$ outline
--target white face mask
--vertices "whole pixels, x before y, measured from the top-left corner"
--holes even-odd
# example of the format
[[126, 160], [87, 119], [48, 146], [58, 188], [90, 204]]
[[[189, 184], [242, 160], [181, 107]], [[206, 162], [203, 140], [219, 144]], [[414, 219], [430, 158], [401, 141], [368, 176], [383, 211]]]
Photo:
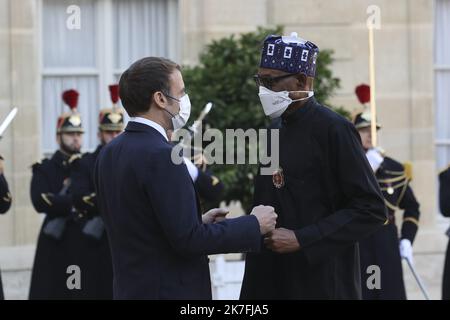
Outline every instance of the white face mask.
[[172, 117], [172, 121], [173, 129], [174, 131], [181, 128], [186, 125], [187, 122], [190, 116], [191, 110], [191, 103], [188, 94], [183, 95], [179, 100], [169, 96], [168, 97], [173, 99], [179, 102], [180, 106], [180, 110], [178, 114], [175, 115], [170, 112], [166, 109], [163, 110], [166, 110]]
[[[277, 92], [267, 89], [266, 87], [260, 86], [259, 89], [259, 96], [265, 115], [271, 118], [276, 118], [282, 115], [291, 103], [308, 99], [314, 95], [314, 91], [283, 91]], [[307, 97], [302, 98], [293, 100], [288, 96], [290, 92], [308, 93]]]

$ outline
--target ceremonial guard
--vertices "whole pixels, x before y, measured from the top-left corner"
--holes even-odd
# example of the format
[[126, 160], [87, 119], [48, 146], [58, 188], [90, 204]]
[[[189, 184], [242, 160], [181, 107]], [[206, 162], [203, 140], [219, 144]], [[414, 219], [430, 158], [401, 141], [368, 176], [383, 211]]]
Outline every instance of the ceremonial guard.
[[[4, 173], [4, 166], [3, 161], [4, 161], [3, 157], [0, 156], [0, 214], [2, 214], [6, 213], [9, 209], [11, 205], [12, 198], [10, 193], [9, 190], [8, 184], [5, 178]], [[0, 300], [4, 300], [3, 288], [2, 284], [1, 273], [0, 274]]]
[[[446, 217], [450, 217], [450, 166], [439, 174], [439, 198], [440, 210], [442, 214]], [[450, 300], [450, 240], [447, 248], [443, 275], [442, 290], [442, 300]], [[449, 238], [450, 236], [450, 227], [446, 233]]]
[[[311, 42], [300, 38], [294, 33], [289, 36], [268, 36], [264, 42], [259, 70], [254, 79], [259, 87], [259, 96], [265, 114], [274, 119], [271, 128], [278, 129], [279, 143], [279, 165], [271, 176], [260, 171], [255, 180], [254, 205], [260, 204], [273, 206], [278, 214], [277, 228], [264, 237], [265, 249], [260, 253], [248, 253], [240, 299], [361, 299], [361, 289], [358, 242], [381, 227], [386, 220], [385, 206], [377, 182], [364, 154], [359, 136], [352, 123], [315, 100], [313, 85], [319, 48]], [[277, 149], [272, 144], [267, 147], [273, 154]]]
[[[354, 124], [360, 135], [367, 158], [375, 174], [384, 198], [388, 211], [388, 223], [372, 235], [360, 242], [362, 287], [363, 299], [407, 299], [404, 285], [401, 259], [406, 258], [413, 264], [412, 245], [418, 229], [418, 222], [420, 214], [419, 206], [410, 184], [412, 177], [412, 169], [410, 164], [403, 164], [385, 155], [383, 151], [373, 146], [371, 132], [371, 117], [369, 112], [360, 112], [354, 118]], [[381, 274], [379, 288], [367, 285], [366, 281], [372, 274], [368, 268], [374, 265], [379, 266]], [[370, 101], [370, 87], [366, 85], [359, 85], [355, 91], [359, 100], [363, 105]], [[401, 229], [400, 241], [395, 221], [395, 212], [400, 209], [404, 211]], [[377, 123], [376, 128], [381, 129]]]
[[68, 286], [68, 279], [73, 269], [79, 267], [80, 259], [79, 255], [82, 248], [80, 244], [81, 231], [73, 205], [73, 199], [71, 194], [70, 163], [71, 157], [78, 155], [81, 148], [83, 131], [80, 114], [77, 112], [78, 92], [74, 90], [68, 90], [63, 93], [62, 98], [72, 111], [63, 114], [58, 118], [56, 138], [59, 148], [50, 159], [45, 159], [32, 166], [31, 197], [32, 203], [36, 211], [45, 215], [41, 230], [38, 239], [31, 279], [30, 294], [30, 299], [69, 299], [79, 297], [80, 288]]
[[200, 203], [203, 209], [208, 209], [216, 207], [219, 205], [224, 188], [223, 183], [215, 176], [211, 172], [207, 167], [206, 160], [201, 153], [193, 162], [189, 158], [185, 157], [184, 160], [192, 180], [193, 180], [195, 189], [199, 196]]
[[[83, 255], [82, 264], [83, 268], [82, 287], [82, 297], [88, 299], [112, 299], [112, 286], [113, 280], [111, 255], [108, 240], [100, 213], [97, 204], [97, 199], [93, 179], [93, 172], [96, 159], [102, 147], [108, 143], [122, 132], [124, 124], [124, 117], [123, 112], [118, 106], [119, 95], [118, 94], [118, 84], [109, 86], [112, 103], [112, 108], [108, 108], [100, 110], [99, 117], [99, 126], [98, 136], [100, 143], [94, 152], [90, 153], [86, 153], [81, 157], [74, 158], [71, 164], [71, 170], [72, 190], [74, 205], [78, 213], [84, 217], [82, 230], [83, 236], [80, 241], [83, 248]], [[115, 175], [113, 170], [110, 175]]]

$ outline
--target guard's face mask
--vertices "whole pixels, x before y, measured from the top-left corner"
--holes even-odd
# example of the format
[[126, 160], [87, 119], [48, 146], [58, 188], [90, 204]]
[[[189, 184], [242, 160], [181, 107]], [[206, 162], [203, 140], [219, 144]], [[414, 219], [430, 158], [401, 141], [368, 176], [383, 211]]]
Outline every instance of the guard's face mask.
[[[259, 96], [265, 115], [271, 118], [276, 118], [282, 115], [291, 103], [308, 99], [314, 95], [314, 91], [281, 91], [277, 92], [270, 90], [263, 86], [259, 86]], [[293, 100], [288, 95], [295, 92], [302, 93], [307, 93], [307, 97], [302, 98]]]
[[190, 100], [188, 94], [186, 94], [182, 97], [179, 99], [173, 97], [167, 94], [164, 94], [168, 97], [180, 103], [180, 108], [179, 113], [175, 115], [166, 109], [163, 109], [167, 112], [172, 116], [171, 120], [172, 120], [173, 129], [174, 131], [181, 128], [186, 125], [187, 122], [190, 116], [191, 110], [191, 105]]

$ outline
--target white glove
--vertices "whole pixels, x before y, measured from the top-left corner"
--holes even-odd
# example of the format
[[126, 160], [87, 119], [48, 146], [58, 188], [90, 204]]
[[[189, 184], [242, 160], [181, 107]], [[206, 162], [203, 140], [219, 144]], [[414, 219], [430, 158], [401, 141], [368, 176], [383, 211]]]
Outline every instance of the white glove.
[[186, 165], [192, 180], [194, 182], [196, 181], [199, 173], [198, 174], [198, 169], [192, 162], [189, 158], [185, 157], [183, 157], [184, 161]]
[[377, 149], [373, 148], [371, 149], [370, 149], [366, 152], [366, 156], [374, 172], [376, 172], [384, 160], [383, 158]]
[[400, 256], [405, 259], [408, 259], [412, 265], [413, 263], [413, 258], [412, 245], [409, 239], [402, 239], [400, 242], [399, 248], [400, 252]]

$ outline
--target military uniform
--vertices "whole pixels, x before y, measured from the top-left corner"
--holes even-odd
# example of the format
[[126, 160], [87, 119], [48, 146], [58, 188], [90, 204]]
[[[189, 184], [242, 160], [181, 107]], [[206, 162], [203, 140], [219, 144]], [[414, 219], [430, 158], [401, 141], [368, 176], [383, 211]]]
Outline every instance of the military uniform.
[[[419, 209], [419, 205], [409, 184], [409, 177], [406, 175], [404, 166], [400, 163], [388, 157], [384, 157], [384, 161], [376, 173], [388, 210], [389, 222], [373, 235], [360, 242], [361, 256], [361, 268], [363, 288], [363, 299], [406, 299], [406, 294], [404, 285], [401, 259], [399, 249], [399, 236], [395, 221], [395, 211], [399, 209], [404, 210], [400, 239], [407, 239], [413, 242], [418, 229], [418, 221], [420, 213]], [[364, 285], [368, 276], [367, 267], [371, 265], [379, 265], [381, 272], [381, 289], [370, 290]]]
[[200, 200], [204, 202], [204, 207], [212, 207], [210, 206], [216, 207], [220, 201], [224, 186], [222, 182], [207, 169], [203, 170], [199, 169], [199, 174], [194, 184], [196, 190], [200, 196]]
[[[82, 285], [84, 298], [107, 299], [113, 299], [113, 278], [112, 263], [110, 249], [102, 218], [99, 211], [93, 178], [94, 165], [103, 146], [100, 144], [93, 153], [85, 153], [82, 157], [74, 158], [71, 164], [71, 176], [72, 180], [74, 205], [78, 213], [86, 217], [83, 229], [83, 238], [80, 245], [84, 248], [83, 260], [84, 272]], [[99, 130], [106, 131], [122, 131], [124, 123], [123, 112], [117, 107], [118, 97], [118, 85], [111, 85], [110, 90], [113, 107], [101, 110], [99, 116]], [[114, 176], [114, 171], [110, 173]]]
[[[77, 219], [76, 213], [73, 208], [73, 199], [71, 194], [70, 165], [71, 155], [58, 149], [50, 159], [46, 159], [32, 165], [31, 197], [32, 203], [36, 211], [46, 215], [39, 234], [32, 273], [29, 297], [31, 299], [65, 299], [78, 298], [81, 290], [69, 290], [67, 284], [68, 273], [67, 268], [72, 265], [79, 265], [82, 248], [79, 241], [82, 237], [81, 226]], [[76, 112], [78, 93], [72, 89], [63, 93], [63, 99], [73, 110], [69, 113], [65, 113], [58, 118], [57, 127], [58, 134], [66, 132], [83, 132], [80, 115]]]
[[0, 214], [3, 214], [7, 212], [10, 208], [12, 200], [11, 193], [10, 195], [8, 184], [4, 175], [0, 173]]
[[[404, 165], [389, 157], [384, 156], [383, 152], [376, 151], [379, 156], [378, 165], [373, 167], [388, 210], [388, 222], [375, 233], [360, 242], [362, 286], [363, 299], [374, 300], [406, 300], [406, 293], [403, 279], [402, 260], [399, 248], [399, 236], [395, 220], [395, 212], [399, 209], [404, 210], [400, 240], [407, 239], [412, 244], [418, 229], [418, 224], [420, 213], [418, 203], [412, 189], [409, 184], [412, 178], [411, 169], [409, 164]], [[381, 273], [380, 280], [381, 284], [380, 288], [369, 289], [365, 282], [373, 273], [367, 269], [372, 265], [379, 266]], [[371, 126], [370, 116], [364, 113], [358, 113], [354, 120], [355, 128], [360, 129]], [[373, 163], [368, 155], [370, 164]], [[381, 128], [377, 123], [377, 129]]]
[[84, 269], [81, 286], [83, 287], [82, 294], [82, 299], [112, 299], [112, 286], [113, 278], [111, 257], [108, 240], [100, 213], [97, 206], [95, 190], [93, 183], [93, 168], [101, 147], [100, 145], [93, 153], [86, 153], [80, 158], [76, 159], [71, 162], [71, 170], [72, 190], [74, 205], [77, 211], [78, 215], [83, 216], [82, 235], [79, 243], [83, 253], [80, 259], [80, 262]]
[[[10, 193], [9, 190], [8, 184], [3, 174], [0, 174], [0, 214], [2, 214], [8, 211], [11, 205], [12, 198]], [[0, 300], [4, 300], [3, 288], [2, 284], [1, 273], [0, 274]]]
[[201, 208], [202, 206], [203, 211], [213, 208], [217, 207], [222, 199], [222, 196], [224, 188], [223, 183], [215, 176], [211, 172], [207, 167], [204, 160], [196, 162], [196, 166], [191, 160], [185, 157], [185, 163], [187, 167], [192, 180], [193, 180], [195, 189], [199, 197]]
[[[442, 214], [446, 217], [450, 217], [450, 167], [443, 171], [439, 175], [439, 198], [440, 210]], [[450, 300], [450, 240], [447, 247], [444, 269], [443, 275], [442, 290], [442, 300]], [[447, 231], [447, 236], [450, 236], [450, 227]]]

